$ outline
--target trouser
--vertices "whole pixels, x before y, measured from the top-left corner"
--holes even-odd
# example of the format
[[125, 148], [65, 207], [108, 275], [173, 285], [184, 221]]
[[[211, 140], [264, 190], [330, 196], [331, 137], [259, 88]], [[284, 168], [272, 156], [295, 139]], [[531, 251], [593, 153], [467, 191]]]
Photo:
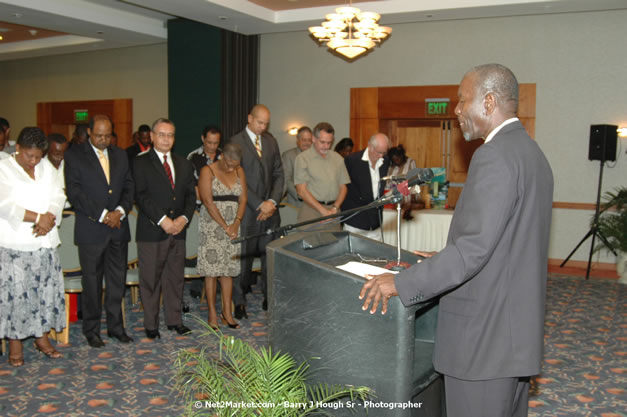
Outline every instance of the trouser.
[[444, 375], [445, 386], [447, 417], [526, 417], [528, 413], [528, 394], [530, 385], [528, 377], [522, 378], [505, 378], [477, 381], [463, 380]]
[[185, 240], [177, 239], [170, 235], [165, 240], [156, 242], [137, 242], [138, 248], [139, 288], [144, 310], [144, 327], [149, 330], [155, 330], [159, 328], [160, 297], [163, 293], [163, 299], [166, 325], [173, 326], [182, 324], [181, 315], [181, 300], [183, 295], [184, 279]]
[[101, 244], [82, 244], [78, 246], [82, 275], [81, 281], [83, 290], [81, 300], [83, 328], [83, 332], [85, 336], [99, 335], [102, 306], [103, 276], [106, 290], [104, 303], [106, 315], [107, 329], [111, 334], [119, 334], [124, 330], [121, 303], [124, 296], [126, 285], [126, 276], [128, 252], [128, 242], [110, 240]]

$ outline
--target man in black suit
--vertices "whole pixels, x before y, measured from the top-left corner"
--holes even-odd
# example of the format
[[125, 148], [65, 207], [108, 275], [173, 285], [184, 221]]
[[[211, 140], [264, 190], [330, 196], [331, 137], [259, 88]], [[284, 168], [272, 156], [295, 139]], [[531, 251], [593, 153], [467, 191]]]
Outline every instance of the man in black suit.
[[[351, 181], [347, 186], [347, 195], [341, 207], [342, 211], [353, 209], [371, 203], [383, 194], [385, 184], [381, 179], [388, 173], [389, 161], [386, 155], [389, 145], [389, 138], [384, 133], [376, 133], [368, 140], [368, 146], [365, 150], [353, 153], [344, 159], [345, 164]], [[360, 212], [349, 218], [344, 224], [344, 230], [365, 236], [372, 239], [381, 240], [381, 229], [380, 231], [382, 207]]]
[[542, 359], [548, 251], [552, 208], [553, 178], [551, 169], [539, 146], [527, 133], [516, 115], [518, 104], [518, 84], [513, 72], [500, 64], [487, 64], [472, 69], [465, 74], [458, 91], [459, 101], [454, 110], [466, 141], [486, 138], [472, 157], [466, 182], [453, 216], [446, 247], [439, 253], [397, 274], [384, 274], [374, 277], [363, 286], [360, 298], [366, 297], [363, 308], [375, 313], [381, 301], [383, 314], [391, 297], [398, 296], [404, 305], [412, 305], [440, 295], [435, 346], [433, 360], [435, 369], [444, 375], [447, 416], [452, 417], [522, 417], [528, 414], [529, 377], [540, 372]]
[[139, 126], [137, 134], [137, 142], [127, 148], [126, 147], [126, 151], [131, 169], [133, 169], [133, 162], [135, 157], [139, 154], [143, 152], [147, 151], [151, 149], [151, 130], [149, 126], [145, 124]]
[[[284, 172], [282, 166], [281, 157], [276, 139], [266, 131], [270, 120], [270, 111], [265, 105], [257, 104], [252, 109], [248, 117], [248, 123], [245, 129], [230, 138], [230, 142], [238, 144], [242, 150], [242, 156], [241, 165], [245, 171], [247, 186], [247, 206], [241, 228], [242, 236], [252, 235], [280, 226], [280, 218], [277, 206], [282, 197], [284, 185]], [[240, 319], [248, 317], [245, 308], [246, 302], [242, 288], [252, 284], [252, 266], [254, 257], [260, 256], [262, 265], [261, 281], [262, 291], [264, 295], [263, 310], [267, 310], [267, 282], [265, 246], [276, 238], [275, 234], [271, 234], [261, 237], [244, 241], [242, 245], [241, 270], [240, 276], [236, 278], [233, 287], [233, 300], [235, 304], [235, 318]]]
[[184, 157], [171, 153], [175, 138], [175, 127], [172, 121], [161, 117], [154, 122], [150, 134], [153, 144], [153, 149], [135, 157], [133, 171], [136, 187], [136, 202], [139, 208], [136, 237], [138, 248], [139, 274], [139, 287], [144, 309], [144, 324], [147, 337], [153, 339], [160, 336], [159, 325], [160, 296], [163, 294], [166, 327], [180, 334], [187, 334], [190, 330], [182, 323], [181, 302], [183, 296], [186, 229], [194, 214], [196, 197], [195, 192], [195, 183], [192, 164]]
[[128, 164], [128, 158], [122, 149], [110, 146], [112, 124], [108, 116], [96, 115], [90, 120], [88, 130], [89, 140], [71, 147], [65, 154], [65, 175], [67, 196], [76, 213], [75, 234], [75, 241], [79, 249], [79, 258], [82, 270], [82, 302], [83, 332], [90, 346], [96, 348], [104, 346], [100, 334], [101, 303], [104, 277], [106, 287], [105, 298], [105, 306], [108, 335], [124, 343], [132, 341], [123, 328], [121, 303], [124, 297], [127, 265], [127, 250], [130, 237], [127, 215], [132, 208], [134, 187]]

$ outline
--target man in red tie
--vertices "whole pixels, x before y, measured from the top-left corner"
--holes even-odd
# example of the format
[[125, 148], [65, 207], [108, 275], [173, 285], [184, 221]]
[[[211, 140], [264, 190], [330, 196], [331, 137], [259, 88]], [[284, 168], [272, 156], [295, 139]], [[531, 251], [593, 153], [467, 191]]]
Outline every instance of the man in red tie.
[[175, 126], [169, 119], [159, 118], [153, 125], [150, 133], [154, 148], [135, 157], [133, 172], [136, 184], [136, 202], [139, 208], [136, 237], [138, 247], [139, 269], [139, 287], [144, 309], [144, 325], [147, 337], [153, 339], [160, 336], [159, 325], [160, 296], [162, 293], [165, 312], [165, 323], [168, 329], [184, 335], [190, 331], [182, 322], [181, 305], [184, 283], [184, 269], [186, 228], [193, 216], [195, 207], [195, 184], [192, 165], [187, 159], [171, 152], [175, 139]]

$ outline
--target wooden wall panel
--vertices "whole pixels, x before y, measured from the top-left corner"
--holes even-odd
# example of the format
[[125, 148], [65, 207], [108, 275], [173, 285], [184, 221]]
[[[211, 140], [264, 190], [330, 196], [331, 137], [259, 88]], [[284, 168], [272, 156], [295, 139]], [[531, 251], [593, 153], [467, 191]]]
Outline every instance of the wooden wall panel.
[[37, 103], [37, 124], [46, 134], [55, 133], [61, 133], [68, 136], [69, 141], [72, 135], [66, 132], [73, 132], [75, 125], [75, 110], [87, 110], [90, 118], [97, 114], [104, 114], [110, 117], [114, 125], [114, 129], [118, 137], [118, 146], [124, 148], [130, 145], [132, 140], [133, 117], [132, 110], [132, 99], [114, 99], [110, 100], [94, 100], [63, 102], [55, 102]]

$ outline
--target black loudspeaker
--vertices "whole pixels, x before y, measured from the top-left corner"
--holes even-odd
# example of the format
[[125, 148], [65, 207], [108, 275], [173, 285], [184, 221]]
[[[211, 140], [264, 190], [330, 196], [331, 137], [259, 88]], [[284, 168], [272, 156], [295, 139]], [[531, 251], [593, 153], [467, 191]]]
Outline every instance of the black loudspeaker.
[[590, 132], [589, 151], [588, 160], [609, 161], [616, 161], [617, 137], [617, 131], [618, 127], [614, 125], [591, 125]]

